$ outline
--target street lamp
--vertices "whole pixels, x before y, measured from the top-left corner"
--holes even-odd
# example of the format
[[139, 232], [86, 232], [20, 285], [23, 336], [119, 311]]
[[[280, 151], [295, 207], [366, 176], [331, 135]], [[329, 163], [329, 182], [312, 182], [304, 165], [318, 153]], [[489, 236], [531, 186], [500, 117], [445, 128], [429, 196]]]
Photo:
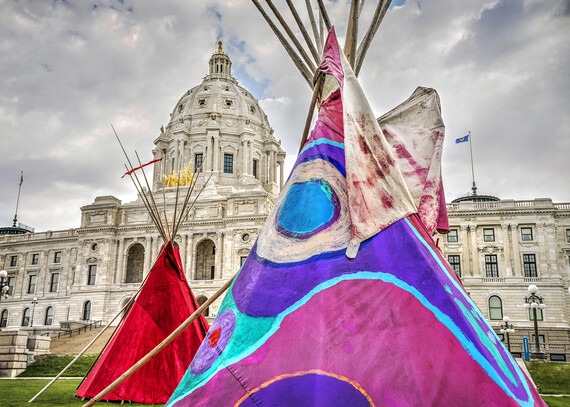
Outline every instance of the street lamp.
[[32, 303], [33, 307], [30, 322], [30, 327], [33, 327], [33, 320], [35, 309], [35, 307], [38, 302], [38, 301], [37, 297], [34, 297], [31, 303]]
[[7, 271], [5, 270], [0, 270], [0, 299], [1, 301], [2, 297], [7, 298], [8, 298], [8, 294], [7, 293], [10, 289], [8, 280], [7, 275]]
[[510, 319], [508, 316], [504, 316], [503, 319], [504, 323], [500, 325], [500, 333], [505, 334], [506, 334], [507, 342], [507, 348], [510, 354], [511, 351], [509, 333], [513, 333], [515, 331], [512, 324], [509, 324]]
[[532, 358], [541, 359], [545, 359], [546, 357], [545, 353], [541, 351], [540, 347], [538, 331], [537, 316], [537, 308], [542, 310], [545, 308], [545, 304], [543, 304], [543, 297], [536, 295], [538, 289], [536, 285], [531, 285], [527, 288], [530, 294], [528, 297], [525, 297], [525, 304], [522, 305], [526, 309], [532, 309], [534, 322], [535, 346], [535, 351], [530, 353]]

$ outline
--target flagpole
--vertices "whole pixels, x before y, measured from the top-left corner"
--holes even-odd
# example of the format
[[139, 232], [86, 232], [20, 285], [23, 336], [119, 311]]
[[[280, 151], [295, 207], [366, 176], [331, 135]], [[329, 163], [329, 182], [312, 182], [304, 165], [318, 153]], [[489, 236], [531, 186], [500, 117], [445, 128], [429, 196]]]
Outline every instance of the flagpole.
[[473, 158], [472, 149], [472, 141], [470, 130], [468, 133], [468, 140], [470, 148], [470, 153], [472, 172], [472, 183], [473, 181], [472, 190], [472, 195], [477, 195], [477, 189], [475, 181], [474, 172]]
[[16, 207], [15, 216], [13, 220], [13, 227], [16, 227], [17, 221], [17, 214], [18, 210], [21, 187], [21, 186], [23, 182], [23, 171], [21, 171], [21, 175], [18, 192], [17, 201]]

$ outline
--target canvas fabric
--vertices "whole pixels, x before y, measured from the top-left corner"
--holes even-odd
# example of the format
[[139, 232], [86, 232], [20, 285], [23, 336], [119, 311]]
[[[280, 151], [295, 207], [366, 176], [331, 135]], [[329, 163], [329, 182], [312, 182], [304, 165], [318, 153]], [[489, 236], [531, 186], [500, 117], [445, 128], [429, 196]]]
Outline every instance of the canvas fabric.
[[[268, 406], [330, 407], [363, 406], [546, 406], [471, 299], [433, 241], [432, 231], [443, 223], [441, 185], [408, 185], [407, 174], [412, 167], [401, 164], [408, 154], [421, 153], [416, 162], [421, 174], [412, 174], [414, 183], [440, 181], [440, 164], [436, 163], [442, 128], [436, 116], [422, 117], [422, 125], [433, 128], [427, 133], [413, 132], [413, 119], [405, 115], [418, 113], [417, 107], [438, 108], [440, 102], [431, 90], [421, 90], [399, 109], [377, 123], [351, 71], [332, 31], [327, 40], [321, 71], [328, 74], [316, 123], [297, 159], [294, 168], [247, 259], [225, 297], [214, 322], [182, 381], [166, 405], [172, 407], [235, 406], [259, 407]], [[426, 147], [409, 145], [406, 135], [425, 138]], [[348, 247], [357, 247], [357, 255], [351, 259], [345, 254]], [[417, 213], [422, 204], [429, 216]]]
[[[133, 305], [116, 331], [93, 368], [88, 374], [76, 393], [80, 397], [93, 398], [159, 344], [199, 307], [184, 275], [178, 250], [169, 241], [160, 253], [149, 275]], [[155, 357], [105, 397], [102, 400], [122, 400], [150, 404], [165, 403], [184, 374], [210, 326], [202, 314], [198, 319]]]

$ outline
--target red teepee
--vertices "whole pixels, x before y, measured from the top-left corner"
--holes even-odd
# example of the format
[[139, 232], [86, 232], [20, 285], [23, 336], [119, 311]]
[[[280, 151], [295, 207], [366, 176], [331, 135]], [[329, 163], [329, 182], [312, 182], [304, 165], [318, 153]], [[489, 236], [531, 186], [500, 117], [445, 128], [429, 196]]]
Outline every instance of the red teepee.
[[[76, 394], [80, 397], [93, 398], [161, 342], [199, 307], [183, 273], [178, 249], [168, 242], [160, 253], [157, 260], [132, 307], [118, 328], [93, 368], [88, 374]], [[104, 398], [104, 400], [121, 400], [152, 404], [166, 402], [183, 376], [209, 328], [205, 316], [201, 315], [198, 319], [153, 359]]]

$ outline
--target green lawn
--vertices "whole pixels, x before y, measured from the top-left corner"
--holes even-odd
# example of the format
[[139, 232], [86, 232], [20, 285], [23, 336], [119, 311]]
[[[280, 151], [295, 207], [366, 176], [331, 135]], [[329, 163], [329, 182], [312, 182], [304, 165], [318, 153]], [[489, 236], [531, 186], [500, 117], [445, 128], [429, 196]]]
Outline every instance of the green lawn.
[[[0, 380], [0, 405], [3, 407], [20, 407], [28, 405], [35, 407], [74, 406], [82, 406], [86, 402], [74, 397], [76, 389], [80, 382], [78, 379], [66, 379], [57, 381], [36, 400], [31, 404], [27, 402], [49, 382], [48, 380]], [[162, 404], [158, 405], [128, 404], [132, 406], [163, 406]], [[114, 405], [119, 406], [119, 404], [111, 404]], [[106, 403], [102, 405], [110, 405]]]
[[564, 363], [554, 363], [528, 362], [527, 367], [531, 375], [541, 394], [570, 394], [570, 364]]
[[[76, 357], [76, 355], [64, 356], [55, 356], [49, 355], [38, 359], [35, 363], [29, 365], [25, 372], [19, 375], [19, 377], [53, 377], [55, 376]], [[63, 377], [82, 377], [86, 374], [98, 355], [96, 354], [82, 355], [64, 374]]]
[[[570, 364], [562, 363], [549, 363], [531, 362], [526, 364], [534, 381], [537, 385], [541, 394], [570, 394]], [[0, 380], [0, 406], [5, 407], [19, 407], [28, 405], [28, 401], [47, 384], [49, 380], [35, 380]], [[55, 383], [30, 406], [81, 406], [86, 403], [73, 396], [81, 380], [75, 379], [61, 379]], [[31, 365], [20, 377], [52, 377], [58, 374], [75, 356], [64, 356], [60, 357], [48, 356]], [[78, 360], [76, 364], [66, 372], [65, 376], [84, 376], [95, 359], [97, 355], [85, 355]], [[570, 407], [570, 397], [561, 397], [543, 396], [544, 401], [551, 407]]]
[[547, 404], [550, 407], [570, 407], [570, 397], [554, 397], [544, 396], [543, 399]]

